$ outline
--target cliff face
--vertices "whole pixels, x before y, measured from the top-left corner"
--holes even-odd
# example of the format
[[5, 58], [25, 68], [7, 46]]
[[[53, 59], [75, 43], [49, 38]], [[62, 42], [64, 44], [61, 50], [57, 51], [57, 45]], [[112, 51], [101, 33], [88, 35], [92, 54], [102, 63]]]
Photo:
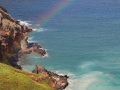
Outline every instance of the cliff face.
[[[34, 52], [40, 54], [40, 56], [44, 57], [46, 55], [46, 51], [40, 45], [36, 43], [31, 43], [27, 42], [28, 37], [27, 34], [27, 33], [32, 31], [33, 30], [29, 28], [25, 25], [21, 25], [19, 21], [17, 21], [13, 18], [7, 13], [7, 10], [0, 6], [0, 62], [11, 65], [12, 66], [15, 68], [20, 69], [22, 69], [22, 67], [16, 63], [18, 62], [20, 57], [25, 54], [31, 54], [31, 52]], [[32, 72], [37, 74], [35, 78], [35, 75], [33, 79], [33, 77], [29, 77], [36, 83], [41, 83], [41, 78], [43, 81], [43, 79], [47, 81], [45, 82], [48, 82], [50, 86], [51, 87], [55, 90], [63, 90], [68, 84], [67, 80], [68, 76], [66, 75], [64, 76], [58, 75], [52, 72], [48, 71], [41, 66], [40, 65], [36, 65], [35, 69]], [[42, 90], [41, 88], [40, 90]]]
[[7, 54], [10, 54], [14, 52], [15, 51], [17, 51], [21, 49], [21, 41], [27, 38], [27, 36], [26, 32], [28, 32], [32, 30], [33, 29], [26, 28], [28, 27], [24, 25], [20, 25], [19, 21], [17, 21], [9, 15], [5, 9], [0, 7], [0, 62], [4, 62], [9, 55]]
[[20, 56], [22, 54], [27, 53], [27, 54], [33, 51], [41, 55], [42, 56], [44, 56], [46, 54], [45, 50], [43, 50], [39, 44], [32, 43], [28, 43], [27, 40], [28, 36], [27, 35], [27, 33], [33, 30], [29, 28], [25, 25], [21, 25], [19, 21], [17, 21], [13, 18], [7, 13], [7, 10], [0, 6], [0, 62], [5, 62], [5, 63], [7, 62], [8, 64], [12, 64], [9, 62], [8, 63], [8, 58], [11, 58], [12, 54], [14, 54], [14, 53], [19, 51], [18, 56]]

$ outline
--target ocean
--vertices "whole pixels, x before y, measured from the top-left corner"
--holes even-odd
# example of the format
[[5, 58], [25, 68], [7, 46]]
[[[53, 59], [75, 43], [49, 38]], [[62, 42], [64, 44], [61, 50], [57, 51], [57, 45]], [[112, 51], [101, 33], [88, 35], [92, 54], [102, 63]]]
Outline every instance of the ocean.
[[17, 20], [21, 21], [30, 27], [34, 28], [33, 32], [29, 33], [29, 37], [28, 42], [36, 42], [40, 44], [47, 51], [47, 55], [45, 58], [41, 58], [40, 55], [35, 54], [27, 55], [23, 56], [20, 62], [24, 70], [30, 71], [31, 72], [39, 61], [42, 66], [48, 70], [64, 75], [66, 74], [69, 75], [69, 86], [64, 90], [120, 90], [120, 1], [118, 0], [50, 0], [22, 0], [24, 1], [18, 0], [0, 0], [0, 5], [7, 9], [9, 13]]

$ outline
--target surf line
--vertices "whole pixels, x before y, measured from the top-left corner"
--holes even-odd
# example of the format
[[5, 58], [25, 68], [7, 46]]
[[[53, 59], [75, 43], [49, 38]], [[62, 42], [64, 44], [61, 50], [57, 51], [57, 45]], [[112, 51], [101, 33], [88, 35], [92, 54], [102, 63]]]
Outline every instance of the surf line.
[[44, 14], [43, 15], [36, 18], [37, 20], [34, 22], [36, 23], [35, 27], [39, 28], [45, 25], [54, 17], [59, 14], [63, 12], [66, 8], [71, 7], [78, 1], [80, 0], [60, 0], [60, 1], [52, 6], [49, 11]]

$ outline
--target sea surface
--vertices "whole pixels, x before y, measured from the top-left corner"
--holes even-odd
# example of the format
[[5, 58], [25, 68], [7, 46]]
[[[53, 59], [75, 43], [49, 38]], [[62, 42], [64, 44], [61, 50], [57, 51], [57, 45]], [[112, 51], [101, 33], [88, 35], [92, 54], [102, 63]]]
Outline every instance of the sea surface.
[[10, 14], [17, 20], [21, 21], [30, 27], [31, 27], [35, 30], [31, 33], [29, 33], [29, 37], [28, 42], [37, 42], [47, 51], [47, 55], [45, 58], [41, 58], [40, 55], [35, 54], [27, 55], [23, 56], [21, 60], [21, 64], [24, 70], [32, 71], [37, 63], [40, 62], [40, 64], [48, 70], [55, 72], [59, 74], [65, 74], [69, 75], [69, 86], [64, 90], [120, 90], [120, 0], [0, 0], [0, 5], [7, 9]]

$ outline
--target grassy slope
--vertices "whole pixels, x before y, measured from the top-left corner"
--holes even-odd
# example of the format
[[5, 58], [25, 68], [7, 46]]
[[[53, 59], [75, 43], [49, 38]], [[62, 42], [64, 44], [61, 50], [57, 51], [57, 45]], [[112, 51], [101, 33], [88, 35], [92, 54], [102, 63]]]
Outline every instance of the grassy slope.
[[0, 63], [0, 90], [53, 90], [48, 84], [46, 80], [42, 80], [41, 78], [41, 82], [43, 83], [38, 83], [34, 81], [35, 80], [31, 78], [38, 76], [37, 75], [37, 74], [28, 73], [28, 72], [20, 70], [13, 68], [10, 66]]

